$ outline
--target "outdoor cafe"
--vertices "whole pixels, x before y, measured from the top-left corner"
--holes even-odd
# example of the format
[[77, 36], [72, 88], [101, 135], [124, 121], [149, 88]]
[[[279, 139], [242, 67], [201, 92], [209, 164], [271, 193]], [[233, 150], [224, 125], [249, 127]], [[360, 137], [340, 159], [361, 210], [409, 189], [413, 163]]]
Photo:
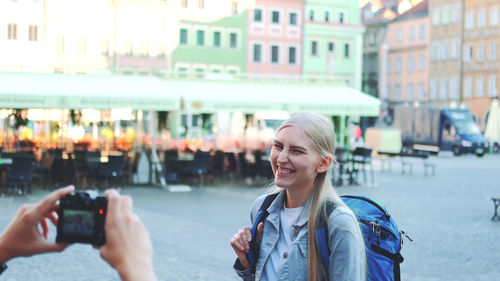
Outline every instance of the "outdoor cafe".
[[[0, 73], [0, 101], [1, 187], [19, 186], [29, 190], [32, 183], [39, 183], [44, 186], [51, 186], [74, 183], [83, 188], [136, 182], [141, 156], [149, 163], [148, 182], [155, 182], [159, 176], [171, 182], [194, 179], [200, 182], [207, 177], [249, 177], [268, 178], [272, 175], [269, 162], [269, 142], [264, 142], [249, 120], [252, 115], [259, 111], [279, 111], [291, 114], [304, 111], [314, 111], [332, 117], [336, 125], [337, 142], [346, 145], [348, 119], [353, 116], [378, 116], [380, 101], [348, 87], [318, 86], [303, 84], [291, 84], [221, 81], [162, 80], [154, 77], [12, 73]], [[209, 133], [192, 134], [200, 123]], [[252, 129], [257, 135], [250, 139]], [[240, 116], [239, 122], [235, 122], [235, 116]], [[159, 164], [163, 169], [153, 168]], [[33, 169], [20, 169], [27, 166]]]

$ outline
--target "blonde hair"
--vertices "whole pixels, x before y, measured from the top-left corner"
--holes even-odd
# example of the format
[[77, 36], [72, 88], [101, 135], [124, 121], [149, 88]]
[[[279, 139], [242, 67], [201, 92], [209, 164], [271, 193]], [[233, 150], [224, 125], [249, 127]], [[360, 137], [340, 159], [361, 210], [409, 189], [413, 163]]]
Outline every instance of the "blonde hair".
[[[345, 206], [331, 184], [332, 176], [336, 161], [334, 160], [326, 172], [317, 174], [314, 183], [313, 189], [310, 195], [311, 202], [308, 215], [308, 253], [309, 251], [308, 278], [309, 281], [319, 281], [321, 276], [327, 276], [327, 271], [328, 265], [323, 266], [318, 252], [316, 248], [315, 229], [321, 222], [328, 218], [326, 207], [326, 201], [332, 201], [337, 205]], [[277, 131], [290, 126], [294, 126], [302, 128], [306, 134], [313, 142], [315, 147], [323, 158], [331, 157], [335, 160], [335, 136], [333, 124], [329, 119], [321, 115], [313, 113], [301, 113], [292, 116], [281, 125]], [[274, 185], [275, 193], [283, 189]]]

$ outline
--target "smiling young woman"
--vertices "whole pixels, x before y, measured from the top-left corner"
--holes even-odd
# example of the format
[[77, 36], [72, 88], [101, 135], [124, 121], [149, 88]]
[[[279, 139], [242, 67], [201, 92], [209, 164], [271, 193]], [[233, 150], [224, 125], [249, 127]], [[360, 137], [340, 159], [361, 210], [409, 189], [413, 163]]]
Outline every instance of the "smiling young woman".
[[[258, 225], [256, 237], [252, 237], [249, 226], [240, 230], [231, 239], [230, 243], [238, 257], [234, 266], [237, 274], [245, 280], [307, 280], [311, 281], [328, 280], [365, 280], [365, 251], [362, 237], [356, 218], [340, 199], [331, 184], [331, 175], [334, 167], [335, 139], [332, 121], [323, 116], [312, 113], [302, 113], [291, 117], [282, 124], [278, 130], [272, 148], [270, 158], [275, 177], [273, 191], [277, 196], [268, 208], [268, 217]], [[316, 246], [314, 230], [319, 223], [327, 224], [328, 231], [328, 244], [330, 252], [330, 264], [325, 266], [321, 262]], [[246, 255], [249, 251], [252, 238], [259, 242], [260, 254], [255, 265], [255, 273], [251, 269], [251, 265]], [[251, 217], [253, 223], [260, 207], [267, 196], [267, 194], [256, 199], [252, 206]], [[333, 211], [327, 214], [327, 205], [334, 206]]]

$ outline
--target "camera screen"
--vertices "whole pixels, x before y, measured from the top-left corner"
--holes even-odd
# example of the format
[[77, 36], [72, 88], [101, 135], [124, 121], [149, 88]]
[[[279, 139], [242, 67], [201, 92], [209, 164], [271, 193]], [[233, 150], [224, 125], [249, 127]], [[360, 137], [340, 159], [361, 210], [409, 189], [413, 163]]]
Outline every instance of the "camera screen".
[[63, 233], [73, 235], [93, 236], [95, 228], [95, 215], [93, 211], [79, 210], [63, 210], [64, 221], [62, 229]]

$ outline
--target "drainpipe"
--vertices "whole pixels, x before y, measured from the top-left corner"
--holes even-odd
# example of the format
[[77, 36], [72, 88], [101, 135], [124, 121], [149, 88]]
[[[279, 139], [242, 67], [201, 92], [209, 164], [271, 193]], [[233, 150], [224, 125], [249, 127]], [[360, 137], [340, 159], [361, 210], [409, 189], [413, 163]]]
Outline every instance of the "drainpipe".
[[459, 60], [460, 58], [459, 75], [459, 107], [463, 107], [463, 88], [464, 82], [463, 84], [464, 74], [464, 64], [463, 59], [464, 47], [465, 17], [465, 0], [461, 0], [462, 10], [461, 30], [460, 39], [460, 53]]

